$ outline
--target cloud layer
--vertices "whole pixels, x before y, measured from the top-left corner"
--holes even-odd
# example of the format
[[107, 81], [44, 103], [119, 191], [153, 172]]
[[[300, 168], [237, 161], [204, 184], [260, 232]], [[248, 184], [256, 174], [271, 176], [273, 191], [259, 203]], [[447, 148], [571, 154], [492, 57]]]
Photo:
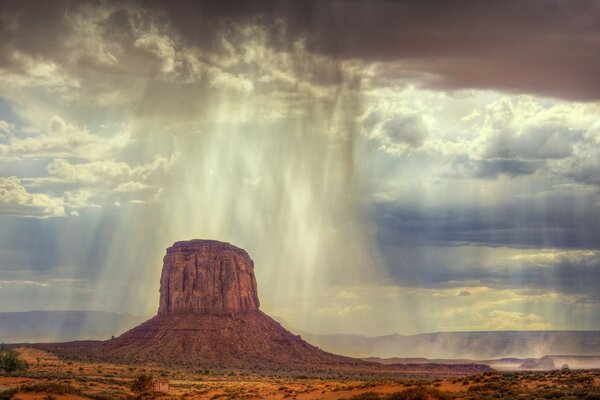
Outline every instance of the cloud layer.
[[[331, 332], [336, 329], [367, 334], [463, 329], [599, 329], [600, 157], [600, 41], [600, 8], [597, 2], [525, 1], [482, 2], [370, 1], [97, 2], [64, 0], [50, 3], [0, 1], [0, 267], [0, 305], [118, 309], [127, 301], [133, 314], [151, 313], [156, 304], [146, 295], [157, 288], [162, 250], [174, 241], [197, 236], [228, 240], [248, 249], [256, 260], [264, 308], [302, 330]], [[65, 291], [69, 278], [79, 283]], [[137, 277], [129, 286], [122, 277]]]

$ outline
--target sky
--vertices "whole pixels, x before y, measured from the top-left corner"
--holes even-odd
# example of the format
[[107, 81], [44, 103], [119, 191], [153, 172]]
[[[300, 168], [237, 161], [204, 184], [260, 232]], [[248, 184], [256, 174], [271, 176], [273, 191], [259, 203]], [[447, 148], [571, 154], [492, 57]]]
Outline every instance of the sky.
[[59, 1], [0, 1], [0, 311], [85, 309], [153, 315], [157, 310], [159, 278], [165, 249], [175, 241], [198, 238], [228, 241], [247, 250], [254, 260], [262, 309], [295, 330], [319, 333], [385, 334], [475, 330], [600, 330], [600, 1], [288, 1]]

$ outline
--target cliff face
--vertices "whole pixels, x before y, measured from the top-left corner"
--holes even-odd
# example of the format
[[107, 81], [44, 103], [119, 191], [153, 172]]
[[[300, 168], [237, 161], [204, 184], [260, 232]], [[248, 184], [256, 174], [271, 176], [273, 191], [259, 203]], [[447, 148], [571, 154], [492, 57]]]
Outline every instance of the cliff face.
[[158, 315], [202, 314], [225, 315], [233, 315], [245, 312], [249, 310], [258, 310], [259, 304], [253, 261], [245, 251], [228, 243], [208, 240], [191, 240], [177, 242], [171, 247], [167, 249], [167, 253], [164, 258], [160, 286], [160, 303]]

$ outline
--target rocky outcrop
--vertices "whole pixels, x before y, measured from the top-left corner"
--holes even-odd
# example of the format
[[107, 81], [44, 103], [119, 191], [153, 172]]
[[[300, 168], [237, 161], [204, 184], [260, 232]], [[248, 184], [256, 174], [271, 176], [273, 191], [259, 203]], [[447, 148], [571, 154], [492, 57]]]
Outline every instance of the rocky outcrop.
[[[244, 250], [224, 242], [201, 240], [178, 242], [167, 250], [162, 269], [159, 314], [116, 338], [102, 342], [74, 342], [58, 344], [37, 344], [38, 347], [68, 358], [108, 361], [108, 362], [153, 364], [191, 368], [245, 369], [255, 371], [317, 371], [321, 373], [336, 374], [340, 372], [383, 374], [412, 373], [431, 373], [431, 368], [417, 365], [403, 366], [386, 366], [324, 352], [290, 332], [260, 310], [253, 262]], [[465, 369], [453, 369], [452, 373], [474, 373], [473, 365]]]
[[555, 370], [556, 366], [551, 356], [545, 356], [538, 359], [530, 359], [526, 360], [520, 365], [519, 369], [530, 370]]
[[365, 365], [365, 362], [324, 352], [291, 333], [260, 310], [253, 262], [246, 251], [228, 243], [209, 240], [191, 240], [178, 242], [168, 248], [163, 260], [158, 315], [113, 339], [96, 343], [70, 343], [59, 345], [44, 345], [45, 348], [67, 357], [77, 357], [114, 362], [153, 363], [184, 366], [192, 368], [199, 367], [249, 369], [309, 368], [326, 369], [335, 366], [349, 368]]
[[168, 249], [163, 261], [163, 268], [161, 277], [159, 315], [200, 314], [233, 315], [250, 310], [258, 310], [259, 304], [253, 261], [245, 251], [228, 243], [208, 240], [191, 240], [177, 242]]

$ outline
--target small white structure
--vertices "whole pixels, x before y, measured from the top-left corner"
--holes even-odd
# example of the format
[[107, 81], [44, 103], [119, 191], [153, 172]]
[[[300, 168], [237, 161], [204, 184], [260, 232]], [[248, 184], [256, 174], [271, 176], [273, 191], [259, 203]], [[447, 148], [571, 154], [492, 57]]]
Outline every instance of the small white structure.
[[169, 391], [169, 380], [166, 378], [156, 378], [154, 384], [155, 382], [155, 391], [163, 393], [168, 393]]

